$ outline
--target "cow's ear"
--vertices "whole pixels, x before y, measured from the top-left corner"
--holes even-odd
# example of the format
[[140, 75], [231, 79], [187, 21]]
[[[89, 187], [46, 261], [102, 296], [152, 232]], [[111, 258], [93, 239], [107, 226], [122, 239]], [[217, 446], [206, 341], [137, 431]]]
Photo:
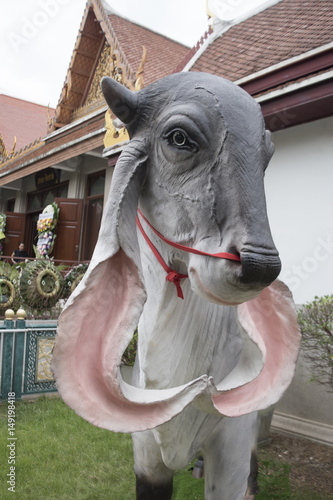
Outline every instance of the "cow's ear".
[[130, 123], [136, 116], [138, 104], [138, 97], [136, 93], [128, 89], [110, 77], [104, 77], [101, 82], [101, 87], [106, 101], [113, 113], [125, 124]]
[[266, 152], [267, 164], [268, 164], [274, 153], [275, 149], [275, 147], [271, 139], [271, 132], [268, 130], [266, 130], [265, 133], [265, 146]]
[[120, 369], [122, 354], [132, 337], [142, 311], [146, 297], [141, 268], [141, 261], [136, 226], [136, 215], [140, 189], [145, 178], [147, 158], [145, 140], [133, 139], [123, 152], [116, 166], [109, 198], [105, 208], [98, 240], [90, 265], [83, 279], [69, 299], [59, 320], [57, 340], [53, 353], [52, 367], [59, 392], [64, 401], [80, 415], [94, 425], [118, 432], [133, 432], [155, 427], [169, 420], [182, 411], [196, 396], [204, 391], [207, 385], [207, 375], [182, 386], [158, 391], [135, 388], [125, 383], [121, 376]]
[[[281, 397], [292, 381], [295, 371], [301, 337], [292, 295], [286, 285], [277, 279], [270, 286], [266, 288], [254, 299], [237, 306], [238, 320], [244, 331], [250, 337], [250, 343], [244, 347], [238, 364], [234, 370], [217, 386], [218, 394], [212, 398], [215, 406], [221, 414], [231, 417], [235, 417], [266, 408], [276, 403]], [[252, 351], [255, 344], [262, 354], [263, 366], [260, 357]], [[249, 356], [248, 349], [252, 352]], [[257, 370], [257, 376], [253, 376]], [[238, 386], [234, 383], [236, 379]]]
[[92, 260], [102, 261], [104, 255], [109, 254], [110, 241], [120, 246], [137, 265], [141, 270], [141, 264], [139, 252], [139, 248], [136, 233], [136, 217], [140, 191], [146, 177], [146, 168], [148, 156], [146, 143], [146, 139], [132, 139], [123, 151], [115, 167], [109, 197], [104, 209], [102, 222], [98, 240]]

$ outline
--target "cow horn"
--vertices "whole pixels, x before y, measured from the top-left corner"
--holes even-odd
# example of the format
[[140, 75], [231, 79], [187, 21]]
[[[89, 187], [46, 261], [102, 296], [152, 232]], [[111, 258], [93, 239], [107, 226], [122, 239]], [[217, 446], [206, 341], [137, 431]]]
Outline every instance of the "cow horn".
[[135, 118], [137, 110], [138, 102], [137, 94], [128, 89], [110, 77], [104, 77], [101, 82], [101, 86], [104, 97], [111, 110], [124, 124], [128, 124]]

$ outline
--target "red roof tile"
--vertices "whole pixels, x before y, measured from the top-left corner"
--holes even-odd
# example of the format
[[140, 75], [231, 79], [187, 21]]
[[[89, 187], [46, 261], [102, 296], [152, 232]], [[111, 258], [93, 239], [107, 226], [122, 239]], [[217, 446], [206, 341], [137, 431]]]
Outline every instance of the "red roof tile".
[[202, 71], [216, 74], [235, 81], [263, 69], [328, 43], [332, 42], [333, 24], [333, 11], [332, 0], [283, 0], [278, 3], [239, 24], [232, 27], [210, 45], [194, 64], [190, 71]]
[[[17, 139], [16, 146], [16, 151], [38, 139], [45, 136], [47, 132], [47, 107], [16, 98], [6, 95], [0, 94], [0, 133], [3, 139], [8, 155], [11, 151], [14, 143], [14, 135]], [[50, 113], [53, 113], [53, 109], [50, 109]]]
[[120, 44], [133, 71], [137, 72], [141, 63], [143, 51], [143, 46], [145, 46], [147, 53], [143, 76], [145, 86], [160, 78], [170, 74], [187, 53], [189, 48], [166, 37], [116, 15], [110, 15], [109, 18], [115, 33]]

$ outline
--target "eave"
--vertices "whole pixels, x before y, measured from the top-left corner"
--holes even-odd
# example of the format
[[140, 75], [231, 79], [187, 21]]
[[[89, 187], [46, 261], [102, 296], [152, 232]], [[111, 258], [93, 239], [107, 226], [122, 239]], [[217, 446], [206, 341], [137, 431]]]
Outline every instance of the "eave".
[[330, 43], [316, 49], [292, 58], [258, 72], [234, 82], [239, 85], [245, 90], [252, 95], [256, 95], [268, 89], [272, 89], [297, 79], [311, 75], [333, 66], [333, 43]]
[[333, 109], [333, 43], [330, 43], [268, 68], [239, 80], [235, 82], [254, 97], [261, 106], [267, 128], [272, 131], [278, 130], [331, 116]]
[[102, 146], [105, 133], [105, 120], [104, 113], [93, 117], [89, 121], [85, 120], [61, 134], [56, 135], [34, 151], [24, 157], [12, 162], [2, 170], [0, 172], [0, 186], [8, 184], [15, 180], [22, 178], [80, 155], [91, 151]]
[[276, 131], [304, 123], [332, 116], [333, 110], [333, 73], [331, 70], [325, 79], [310, 78], [299, 84], [292, 84], [278, 91], [274, 91], [256, 99], [260, 103], [267, 128], [272, 131]]

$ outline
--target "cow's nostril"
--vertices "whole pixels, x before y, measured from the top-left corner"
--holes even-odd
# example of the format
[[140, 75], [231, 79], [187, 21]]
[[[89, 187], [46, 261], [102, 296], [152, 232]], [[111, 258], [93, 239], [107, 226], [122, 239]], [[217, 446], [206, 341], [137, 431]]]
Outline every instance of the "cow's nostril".
[[270, 285], [278, 276], [281, 270], [281, 262], [278, 255], [270, 255], [248, 252], [241, 252], [241, 269], [240, 282], [248, 284], [258, 284], [266, 286]]

